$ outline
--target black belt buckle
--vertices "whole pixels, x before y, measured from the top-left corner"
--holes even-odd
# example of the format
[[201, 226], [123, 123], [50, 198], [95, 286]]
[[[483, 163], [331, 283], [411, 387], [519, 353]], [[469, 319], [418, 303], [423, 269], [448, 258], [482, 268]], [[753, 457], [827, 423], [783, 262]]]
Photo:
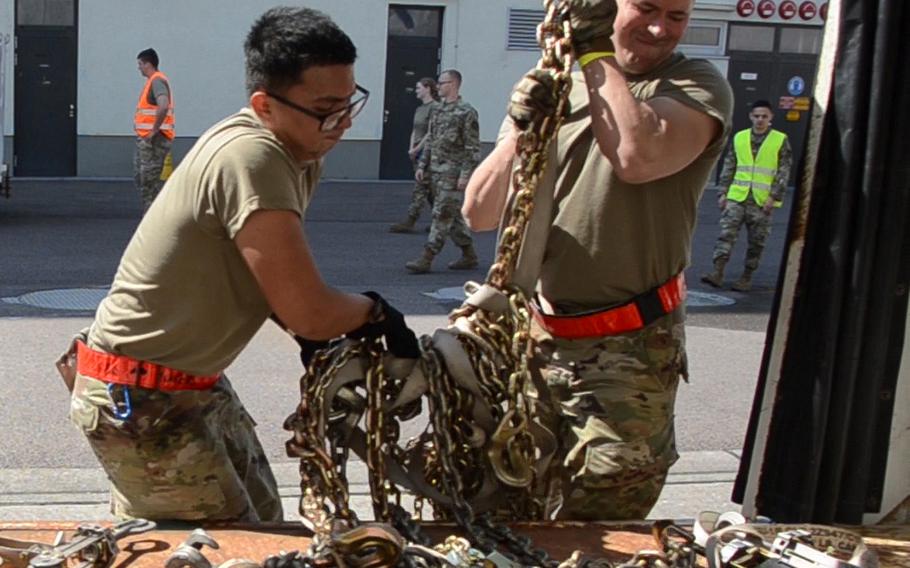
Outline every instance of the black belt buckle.
[[635, 298], [634, 302], [638, 310], [644, 326], [647, 326], [667, 314], [658, 292], [659, 288], [655, 288]]

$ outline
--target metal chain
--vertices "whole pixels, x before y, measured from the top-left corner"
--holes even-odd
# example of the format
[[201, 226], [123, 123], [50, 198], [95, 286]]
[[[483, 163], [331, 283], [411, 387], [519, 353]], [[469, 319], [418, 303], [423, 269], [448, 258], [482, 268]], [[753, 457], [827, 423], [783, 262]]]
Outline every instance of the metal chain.
[[[509, 308], [505, 314], [494, 314], [468, 307], [451, 313], [451, 319], [466, 317], [474, 337], [459, 337], [475, 369], [481, 391], [501, 422], [496, 457], [499, 477], [529, 493], [533, 484], [534, 441], [528, 430], [531, 409], [524, 393], [529, 377], [528, 371], [530, 311], [525, 293], [510, 284], [527, 224], [533, 211], [533, 196], [546, 165], [546, 152], [561, 123], [571, 83], [570, 72], [573, 63], [566, 0], [545, 0], [546, 16], [537, 33], [543, 51], [539, 66], [554, 74], [554, 94], [560, 100], [554, 116], [545, 118], [537, 131], [520, 133], [516, 153], [519, 165], [511, 182], [517, 191], [508, 226], [503, 230], [495, 261], [485, 280], [508, 296]], [[381, 342], [377, 340], [317, 354], [301, 383], [301, 403], [284, 425], [295, 434], [287, 444], [288, 454], [301, 458], [301, 514], [310, 519], [322, 541], [329, 543], [334, 520], [344, 520], [349, 527], [359, 524], [350, 506], [344, 471], [347, 454], [339, 437], [331, 435], [332, 421], [321, 431], [327, 389], [343, 366], [358, 356], [367, 363], [365, 417], [367, 433], [367, 462], [374, 513], [378, 520], [391, 520], [415, 537], [400, 512], [398, 491], [386, 476], [385, 458], [400, 459], [397, 417], [383, 411], [383, 401], [392, 399], [398, 389], [390, 386], [382, 364]], [[424, 476], [454, 503], [447, 512], [463, 527], [479, 550], [491, 551], [497, 542], [505, 544], [515, 557], [544, 566], [555, 565], [528, 542], [494, 526], [488, 518], [477, 524], [467, 496], [476, 494], [483, 482], [485, 452], [470, 446], [472, 395], [454, 382], [428, 336], [423, 338], [422, 364], [427, 378], [430, 424], [420, 442], [426, 453]], [[328, 435], [329, 451], [322, 440]]]

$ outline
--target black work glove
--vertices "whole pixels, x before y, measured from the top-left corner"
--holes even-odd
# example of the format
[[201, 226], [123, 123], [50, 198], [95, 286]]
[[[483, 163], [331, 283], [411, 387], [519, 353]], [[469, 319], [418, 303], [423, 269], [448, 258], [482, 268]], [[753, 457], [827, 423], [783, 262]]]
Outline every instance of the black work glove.
[[[519, 130], [526, 130], [537, 131], [545, 117], [555, 114], [559, 100], [554, 91], [555, 81], [553, 75], [546, 70], [534, 68], [524, 75], [513, 88], [507, 112]], [[567, 105], [565, 111], [569, 110]]]
[[419, 343], [415, 334], [405, 323], [403, 314], [391, 306], [377, 292], [369, 291], [363, 294], [374, 300], [375, 304], [370, 314], [370, 320], [358, 328], [346, 334], [348, 338], [355, 339], [384, 337], [389, 351], [397, 357], [415, 359], [420, 357]]
[[573, 47], [576, 58], [586, 53], [606, 51], [613, 52], [614, 48], [612, 40], [613, 26], [617, 11], [617, 5], [616, 0], [570, 0], [569, 8], [570, 12], [570, 22], [572, 29]]
[[330, 341], [312, 340], [295, 335], [294, 338], [300, 347], [300, 358], [303, 365], [308, 368], [311, 361], [317, 351], [329, 347]]
[[311, 340], [297, 335], [290, 330], [280, 319], [274, 312], [270, 317], [278, 326], [291, 335], [300, 347], [300, 358], [304, 367], [309, 367], [310, 362], [317, 351], [329, 347], [330, 341], [315, 340]]

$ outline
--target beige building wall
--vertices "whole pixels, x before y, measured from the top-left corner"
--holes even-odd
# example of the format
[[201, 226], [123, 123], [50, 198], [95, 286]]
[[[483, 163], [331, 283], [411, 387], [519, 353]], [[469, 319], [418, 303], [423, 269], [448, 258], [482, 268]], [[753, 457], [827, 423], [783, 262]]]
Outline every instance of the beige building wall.
[[[144, 48], [154, 47], [161, 57], [161, 68], [172, 80], [176, 105], [177, 135], [175, 150], [178, 159], [209, 126], [246, 104], [242, 43], [254, 19], [275, 3], [264, 0], [228, 2], [221, 0], [166, 1], [152, 4], [117, 0], [81, 0], [78, 9], [77, 140], [77, 176], [130, 176], [132, 168], [132, 117], [143, 80], [136, 68], [135, 55]], [[390, 4], [444, 7], [441, 68], [455, 67], [464, 74], [463, 96], [478, 109], [485, 149], [494, 141], [513, 83], [537, 61], [538, 52], [507, 50], [509, 9], [541, 9], [539, 0], [310, 0], [305, 5], [327, 12], [350, 35], [360, 51], [355, 70], [358, 82], [371, 91], [371, 100], [343, 140], [327, 159], [326, 174], [333, 177], [378, 178], [380, 144], [382, 140], [388, 10]], [[12, 145], [14, 88], [12, 56], [5, 61], [7, 76], [4, 129], [8, 154]], [[696, 17], [721, 20], [730, 15], [736, 0], [698, 0]], [[13, 0], [0, 3], [0, 36], [14, 34]], [[725, 70], [725, 57], [701, 53]]]

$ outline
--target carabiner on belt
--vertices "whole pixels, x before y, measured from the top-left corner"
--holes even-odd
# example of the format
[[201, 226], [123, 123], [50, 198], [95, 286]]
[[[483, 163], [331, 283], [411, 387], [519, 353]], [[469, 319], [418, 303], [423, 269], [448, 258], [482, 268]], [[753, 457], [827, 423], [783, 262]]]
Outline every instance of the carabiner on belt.
[[114, 394], [114, 387], [119, 386], [114, 383], [108, 383], [107, 389], [112, 401], [112, 411], [115, 417], [122, 420], [126, 420], [131, 416], [132, 412], [130, 393], [128, 387], [122, 387], [120, 390], [123, 396], [123, 401], [121, 402], [116, 401]]

